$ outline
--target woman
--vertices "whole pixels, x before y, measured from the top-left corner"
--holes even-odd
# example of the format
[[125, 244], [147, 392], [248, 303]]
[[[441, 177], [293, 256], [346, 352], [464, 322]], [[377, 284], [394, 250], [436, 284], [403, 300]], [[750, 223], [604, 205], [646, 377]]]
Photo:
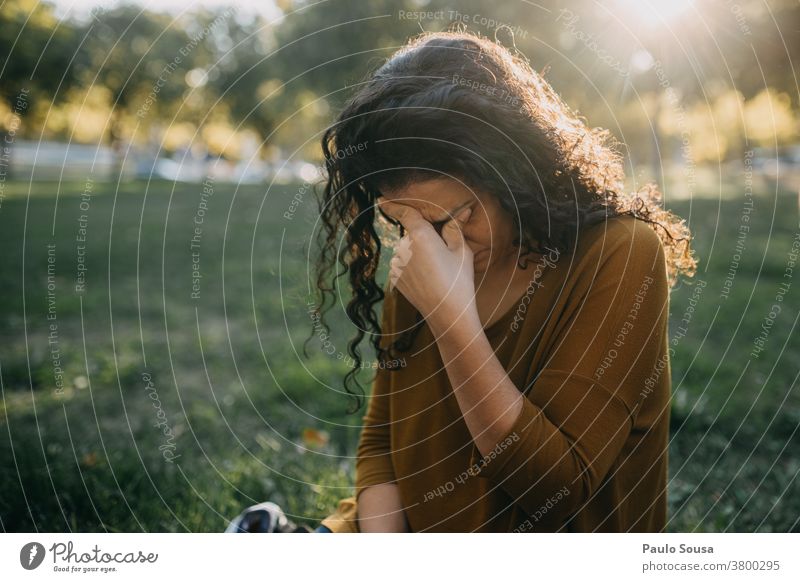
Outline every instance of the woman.
[[[669, 289], [681, 274], [692, 275], [695, 267], [685, 223], [659, 207], [660, 196], [653, 186], [631, 196], [623, 193], [621, 162], [604, 132], [589, 129], [521, 57], [487, 39], [463, 32], [424, 34], [403, 47], [361, 85], [321, 140], [329, 176], [320, 200], [324, 233], [318, 272], [322, 315], [335, 299], [337, 279], [345, 273], [353, 293], [345, 310], [358, 331], [348, 347], [355, 364], [344, 385], [361, 402], [356, 374], [361, 366], [359, 344], [368, 334], [380, 360], [358, 447], [355, 496], [344, 500], [322, 524], [334, 532], [353, 531], [660, 531], [665, 527], [670, 380], [668, 330]], [[376, 279], [383, 248], [377, 222], [398, 226], [400, 236], [386, 287]], [[381, 318], [374, 307], [383, 300]]]

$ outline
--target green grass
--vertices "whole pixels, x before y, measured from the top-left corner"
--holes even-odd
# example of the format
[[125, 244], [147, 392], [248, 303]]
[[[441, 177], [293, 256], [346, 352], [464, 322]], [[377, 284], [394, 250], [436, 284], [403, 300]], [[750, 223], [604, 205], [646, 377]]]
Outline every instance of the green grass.
[[[340, 393], [344, 363], [321, 352], [313, 340], [308, 360], [299, 355], [311, 325], [306, 312], [308, 239], [315, 224], [314, 205], [308, 192], [290, 221], [283, 217], [299, 187], [216, 186], [204, 217], [200, 247], [200, 299], [192, 299], [192, 234], [202, 186], [134, 183], [121, 185], [95, 183], [88, 211], [79, 209], [84, 183], [37, 183], [5, 185], [0, 215], [3, 256], [0, 292], [0, 357], [3, 409], [0, 413], [0, 518], [6, 531], [219, 531], [244, 505], [271, 498], [299, 520], [312, 525], [332, 511], [337, 500], [351, 493], [360, 416], [345, 413], [350, 401]], [[672, 207], [691, 223], [701, 264], [697, 278], [708, 282], [685, 337], [678, 343], [672, 365], [674, 399], [670, 456], [670, 529], [674, 531], [797, 531], [800, 403], [797, 387], [800, 353], [795, 327], [800, 281], [794, 281], [758, 360], [748, 356], [783, 277], [787, 253], [798, 224], [796, 196], [758, 197], [744, 254], [728, 299], [719, 297], [735, 247], [742, 201], [697, 200]], [[56, 391], [48, 336], [47, 243], [55, 243], [55, 306], [64, 391]], [[86, 289], [75, 293], [79, 215], [87, 214]], [[685, 283], [671, 295], [673, 331], [686, 309], [693, 288]], [[351, 331], [339, 313], [331, 336], [335, 350], [344, 352]], [[328, 432], [328, 443], [302, 437], [308, 430]], [[157, 394], [163, 415], [161, 422], [150, 394]], [[171, 439], [162, 433], [158, 421], [173, 431]], [[170, 464], [161, 450], [180, 455]], [[148, 391], [144, 373], [153, 380]]]

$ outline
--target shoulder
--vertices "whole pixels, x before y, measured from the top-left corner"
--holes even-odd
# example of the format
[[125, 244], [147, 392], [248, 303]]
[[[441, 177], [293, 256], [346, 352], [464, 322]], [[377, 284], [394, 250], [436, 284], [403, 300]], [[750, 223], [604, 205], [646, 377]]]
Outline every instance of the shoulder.
[[659, 254], [663, 256], [663, 245], [659, 236], [650, 224], [640, 219], [627, 215], [612, 218], [587, 228], [579, 235], [579, 241], [576, 247], [577, 258], [585, 256], [608, 260], [614, 259], [618, 261], [625, 257], [630, 260], [653, 258]]
[[650, 224], [640, 219], [630, 216], [619, 216], [589, 227], [580, 233], [573, 258], [572, 276], [588, 285], [596, 284], [597, 279], [607, 279], [622, 283], [648, 276], [653, 276], [666, 281], [666, 271], [665, 252], [660, 237]]
[[644, 220], [628, 215], [614, 217], [584, 229], [579, 236], [579, 241], [591, 247], [596, 247], [604, 244], [609, 246], [628, 245], [634, 245], [653, 249], [661, 244], [660, 238], [652, 226]]

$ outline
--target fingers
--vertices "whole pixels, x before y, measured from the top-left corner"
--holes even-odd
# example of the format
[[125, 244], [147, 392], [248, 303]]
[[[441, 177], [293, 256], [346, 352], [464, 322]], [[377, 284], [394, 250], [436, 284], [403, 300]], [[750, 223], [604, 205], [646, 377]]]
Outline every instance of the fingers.
[[389, 276], [390, 290], [396, 286], [398, 280], [402, 274], [404, 268], [410, 260], [412, 255], [412, 251], [411, 247], [412, 241], [408, 235], [400, 239], [400, 240], [395, 248], [393, 256], [390, 262], [390, 269]]
[[465, 243], [461, 229], [468, 219], [471, 214], [471, 208], [468, 207], [463, 209], [444, 225], [442, 232], [442, 237], [451, 250], [459, 247]]
[[394, 258], [398, 259], [399, 266], [403, 267], [408, 264], [412, 254], [412, 240], [410, 236], [405, 236], [400, 239], [394, 251]]
[[390, 262], [389, 279], [389, 289], [390, 291], [396, 287], [399, 279], [402, 274], [404, 265], [397, 256], [394, 256]]
[[383, 198], [378, 198], [377, 204], [381, 211], [393, 219], [401, 223], [404, 228], [409, 231], [413, 231], [426, 225], [430, 225], [415, 208], [402, 204], [388, 201]]
[[462, 225], [465, 224], [471, 215], [472, 211], [472, 207], [467, 207], [459, 211], [454, 218]]

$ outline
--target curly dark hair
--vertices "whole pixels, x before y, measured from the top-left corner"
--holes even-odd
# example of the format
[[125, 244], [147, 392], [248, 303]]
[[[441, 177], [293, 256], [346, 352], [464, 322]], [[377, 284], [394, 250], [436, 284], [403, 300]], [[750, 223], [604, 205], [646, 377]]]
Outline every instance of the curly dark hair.
[[356, 378], [362, 362], [359, 345], [367, 332], [381, 362], [410, 346], [421, 322], [385, 348], [381, 339], [380, 317], [374, 308], [385, 296], [376, 279], [383, 244], [376, 228], [375, 202], [383, 190], [395, 190], [415, 181], [450, 176], [463, 181], [467, 186], [489, 192], [514, 219], [520, 256], [555, 249], [566, 252], [577, 239], [578, 230], [626, 213], [647, 222], [658, 233], [665, 249], [670, 287], [674, 286], [680, 274], [693, 277], [697, 265], [690, 246], [691, 235], [685, 222], [661, 207], [661, 193], [651, 183], [635, 193], [624, 193], [622, 160], [608, 131], [591, 128], [565, 104], [543, 77], [532, 69], [524, 57], [487, 38], [463, 31], [422, 34], [412, 39], [358, 86], [333, 124], [325, 130], [321, 142], [328, 177], [318, 198], [321, 221], [317, 270], [319, 320], [334, 303], [337, 280], [346, 274], [353, 292], [345, 313], [358, 330], [347, 346], [355, 366], [344, 378], [344, 389], [355, 398], [355, 413], [363, 404], [364, 390]]

